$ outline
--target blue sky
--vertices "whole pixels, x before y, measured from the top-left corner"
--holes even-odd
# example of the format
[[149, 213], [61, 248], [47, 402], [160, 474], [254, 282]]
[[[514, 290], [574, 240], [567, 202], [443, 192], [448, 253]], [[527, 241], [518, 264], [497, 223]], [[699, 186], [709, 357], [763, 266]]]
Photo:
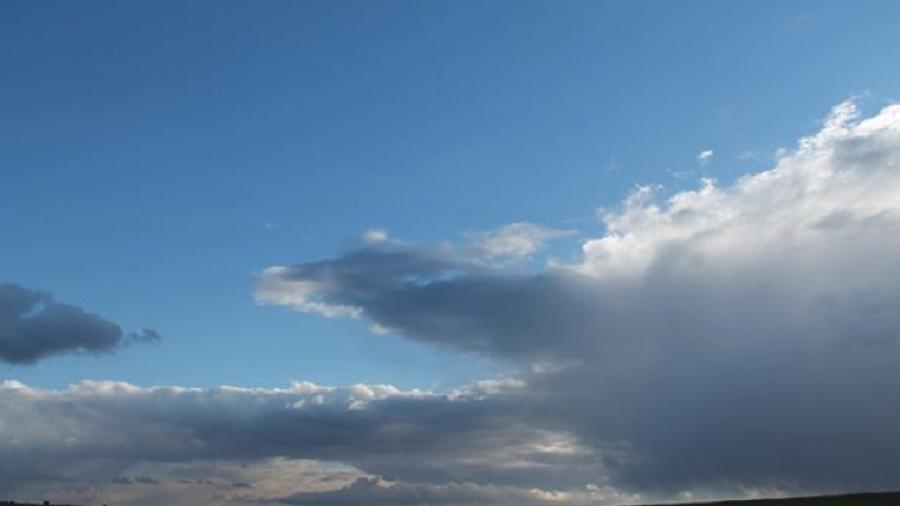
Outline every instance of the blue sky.
[[[776, 149], [816, 130], [831, 105], [859, 95], [862, 109], [873, 111], [898, 95], [900, 42], [896, 29], [900, 6], [892, 2], [433, 2], [192, 2], [188, 4], [93, 2], [5, 2], [0, 9], [0, 280], [51, 291], [59, 299], [96, 311], [130, 329], [153, 327], [164, 336], [159, 344], [129, 347], [114, 356], [62, 356], [34, 366], [1, 365], [2, 374], [39, 386], [56, 387], [85, 378], [125, 380], [139, 384], [242, 385], [276, 386], [298, 378], [339, 385], [361, 381], [444, 387], [502, 374], [506, 365], [369, 332], [364, 322], [323, 318], [254, 304], [255, 277], [267, 266], [315, 261], [355, 247], [363, 231], [377, 226], [404, 240], [433, 243], [523, 220], [594, 236], [603, 232], [594, 210], [619, 203], [635, 184], [660, 183], [672, 191], [693, 186], [701, 174], [727, 182], [746, 172], [767, 168]], [[552, 252], [565, 258], [578, 254], [578, 238], [556, 244]], [[697, 154], [714, 149], [710, 164], [699, 164]]]

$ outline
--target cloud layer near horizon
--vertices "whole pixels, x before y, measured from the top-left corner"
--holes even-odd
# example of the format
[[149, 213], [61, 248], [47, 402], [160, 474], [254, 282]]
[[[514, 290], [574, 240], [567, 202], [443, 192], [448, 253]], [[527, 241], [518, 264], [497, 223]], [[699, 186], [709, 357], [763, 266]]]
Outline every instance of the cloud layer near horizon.
[[[600, 211], [604, 232], [583, 242], [579, 259], [537, 269], [531, 263], [544, 241], [563, 238], [569, 233], [521, 223], [474, 237], [471, 245], [433, 247], [400, 243], [381, 232], [364, 247], [332, 259], [269, 268], [260, 276], [257, 300], [327, 317], [356, 317], [378, 330], [451, 350], [486, 355], [519, 368], [516, 378], [477, 384], [457, 392], [401, 391], [389, 386], [323, 387], [301, 382], [286, 389], [141, 387], [111, 382], [85, 382], [52, 392], [6, 381], [0, 391], [0, 487], [90, 486], [80, 497], [117, 498], [119, 504], [154, 504], [154, 496], [212, 504], [261, 502], [296, 504], [599, 504], [674, 497], [688, 490], [696, 496], [900, 487], [900, 405], [895, 389], [900, 382], [900, 227], [900, 106], [892, 106], [861, 122], [851, 102], [837, 105], [821, 130], [778, 158], [775, 167], [723, 187], [707, 179], [697, 189], [666, 196], [655, 186], [639, 187], [619, 208]], [[181, 465], [195, 468], [194, 483], [176, 481]], [[253, 474], [263, 467], [280, 479], [278, 487]]]
[[[388, 489], [376, 488], [371, 492], [383, 492], [383, 504], [392, 504], [402, 496], [445, 497], [445, 503], [491, 503], [505, 490], [518, 497], [533, 497], [533, 503], [544, 502], [555, 493], [536, 488], [538, 484], [570, 484], [595, 474], [600, 464], [564, 434], [528, 423], [527, 406], [517, 401], [522, 384], [508, 380], [482, 382], [448, 394], [399, 390], [387, 385], [357, 385], [340, 389], [299, 382], [285, 389], [222, 387], [211, 389], [168, 387], [140, 388], [126, 383], [85, 381], [63, 390], [40, 390], [12, 381], [0, 383], [0, 489], [21, 496], [29, 491], [78, 484], [82, 494], [72, 498], [83, 501], [88, 491], [99, 500], [121, 504], [154, 504], [159, 490], [201, 485], [221, 493], [225, 490], [237, 500], [307, 504], [338, 504], [359, 492], [358, 487], [342, 491], [334, 486], [349, 485], [348, 478], [388, 476], [401, 481]], [[253, 469], [275, 458], [343, 463], [353, 467], [318, 471], [324, 478], [337, 474], [330, 490], [303, 489], [290, 478], [267, 491], [254, 484]], [[182, 483], [176, 480], [185, 473], [165, 472], [165, 467], [180, 463], [198, 465], [223, 461], [240, 463], [252, 471], [235, 471], [209, 484], [210, 475], [197, 475], [201, 483]], [[126, 489], [146, 488], [147, 495], [126, 502]], [[448, 479], [458, 485], [443, 486]]]

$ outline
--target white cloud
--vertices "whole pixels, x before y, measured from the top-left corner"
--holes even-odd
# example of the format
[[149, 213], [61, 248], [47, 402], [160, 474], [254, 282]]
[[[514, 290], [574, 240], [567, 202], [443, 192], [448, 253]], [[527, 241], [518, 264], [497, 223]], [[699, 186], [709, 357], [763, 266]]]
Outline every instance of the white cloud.
[[708, 149], [700, 152], [697, 156], [697, 160], [702, 164], [708, 164], [712, 159], [714, 155], [714, 151], [712, 149]]
[[372, 228], [367, 230], [363, 235], [364, 241], [368, 243], [379, 243], [387, 241], [389, 239], [389, 235], [387, 231], [383, 229], [376, 228]]
[[317, 313], [330, 318], [344, 316], [358, 319], [361, 310], [357, 307], [341, 304], [333, 304], [322, 301], [318, 294], [328, 290], [327, 281], [314, 282], [301, 279], [292, 279], [289, 275], [289, 268], [282, 266], [273, 266], [265, 269], [259, 277], [255, 297], [258, 304], [272, 304], [290, 306], [301, 312]]
[[519, 222], [506, 225], [494, 230], [475, 234], [472, 248], [478, 257], [489, 259], [501, 257], [515, 259], [521, 259], [530, 257], [542, 249], [547, 242], [563, 237], [573, 235], [575, 231], [554, 229], [524, 222]]
[[[883, 247], [895, 243], [891, 231], [900, 212], [900, 180], [897, 176], [898, 124], [900, 106], [889, 107], [872, 119], [855, 124], [856, 110], [852, 102], [845, 102], [835, 107], [819, 134], [801, 140], [796, 151], [781, 154], [775, 169], [743, 177], [731, 188], [720, 188], [713, 179], [704, 179], [700, 188], [678, 193], [661, 202], [655, 197], [659, 194], [640, 187], [625, 203], [621, 210], [603, 214], [608, 234], [583, 244], [584, 257], [580, 271], [601, 277], [642, 276], [676, 250], [683, 256], [690, 256], [695, 266], [739, 264], [761, 266], [761, 262], [795, 263], [799, 254], [816, 256], [817, 261], [854, 262], [858, 257], [848, 258], [851, 249], [857, 250], [861, 240], [871, 240]], [[859, 276], [858, 269], [846, 264], [844, 272]], [[795, 274], [810, 270], [808, 265], [799, 267]], [[831, 226], [838, 220], [844, 220], [840, 227]], [[807, 272], [814, 277], [821, 272]]]

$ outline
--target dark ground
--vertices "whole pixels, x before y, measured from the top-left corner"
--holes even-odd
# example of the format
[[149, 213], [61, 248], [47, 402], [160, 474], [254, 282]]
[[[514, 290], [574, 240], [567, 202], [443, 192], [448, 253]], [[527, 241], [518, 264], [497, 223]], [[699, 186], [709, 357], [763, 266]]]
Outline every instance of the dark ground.
[[868, 493], [841, 495], [794, 498], [778, 499], [744, 500], [736, 500], [700, 503], [688, 503], [668, 506], [689, 506], [694, 505], [715, 506], [842, 506], [900, 506], [900, 492], [888, 492], [884, 493]]
[[[8, 506], [12, 505], [17, 506], [45, 506], [47, 503], [36, 503], [20, 502], [8, 500], [0, 500], [0, 506]], [[72, 505], [61, 504], [53, 503], [49, 503], [52, 506], [74, 506]]]

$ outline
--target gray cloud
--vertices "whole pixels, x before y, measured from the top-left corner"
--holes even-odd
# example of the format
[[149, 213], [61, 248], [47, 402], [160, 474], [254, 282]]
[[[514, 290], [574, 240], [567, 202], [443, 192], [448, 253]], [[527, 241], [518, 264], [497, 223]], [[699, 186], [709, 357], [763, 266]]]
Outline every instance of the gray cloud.
[[820, 133], [801, 140], [795, 151], [783, 153], [772, 170], [747, 176], [725, 189], [706, 179], [700, 188], [661, 199], [657, 187], [639, 187], [618, 210], [603, 210], [604, 235], [582, 243], [583, 258], [571, 264], [555, 263], [536, 275], [489, 268], [461, 256], [448, 255], [446, 249], [379, 244], [329, 260], [267, 269], [260, 278], [258, 300], [325, 315], [360, 318], [405, 337], [463, 351], [482, 353], [535, 372], [525, 377], [530, 389], [519, 401], [528, 406], [528, 422], [567, 431], [599, 457], [619, 487], [672, 494], [681, 490], [717, 490], [733, 494], [754, 487], [795, 491], [840, 488], [888, 488], [900, 485], [900, 408], [894, 392], [900, 379], [900, 275], [895, 266], [900, 253], [900, 106], [890, 106], [874, 117], [860, 122], [852, 102], [837, 106]]
[[[436, 252], [387, 246], [356, 251], [340, 258], [267, 272], [261, 286], [262, 297], [271, 299], [278, 298], [284, 289], [293, 294], [294, 288], [315, 290], [315, 297], [303, 301], [301, 306], [326, 313], [337, 313], [339, 309], [363, 316], [384, 327], [401, 333], [411, 338], [444, 345], [467, 351], [482, 351], [503, 356], [546, 354], [578, 355], [573, 346], [578, 337], [568, 333], [556, 337], [572, 341], [571, 345], [561, 346], [545, 337], [559, 327], [559, 319], [586, 318], [599, 323], [601, 317], [593, 315], [592, 286], [581, 284], [571, 276], [560, 275], [516, 276], [485, 269], [477, 264], [455, 262]], [[588, 332], [593, 333], [596, 325], [584, 325]]]
[[[38, 390], [12, 381], [0, 384], [0, 489], [13, 490], [60, 482], [102, 485], [172, 485], [139, 466], [222, 460], [254, 463], [275, 457], [349, 463], [362, 473], [384, 476], [429, 487], [448, 480], [483, 485], [501, 484], [509, 488], [577, 484], [595, 473], [599, 462], [576, 446], [566, 434], [530, 423], [516, 392], [522, 387], [514, 382], [490, 382], [448, 394], [401, 391], [389, 386], [365, 385], [337, 388], [298, 383], [287, 389], [251, 389], [224, 387], [206, 390], [171, 387], [140, 388], [120, 382], [84, 382], [63, 390]], [[232, 490], [234, 482], [251, 483], [244, 474], [222, 477], [207, 473], [193, 476], [178, 472], [179, 478]], [[252, 494], [265, 488], [252, 485]], [[268, 496], [273, 500], [288, 494]], [[139, 469], [123, 475], [128, 468]]]
[[[434, 485], [395, 483], [385, 483], [377, 478], [360, 478], [341, 489], [315, 492], [303, 492], [281, 499], [280, 502], [305, 506], [351, 506], [363, 504], [374, 506], [435, 505], [461, 506], [466, 505], [514, 505], [519, 506], [544, 505], [556, 501], [576, 498], [563, 494], [548, 492], [536, 489], [528, 490], [506, 487], [482, 486], [471, 483], [453, 483], [442, 485]], [[570, 500], [567, 504], [576, 504]]]
[[76, 306], [57, 302], [47, 293], [28, 289], [15, 284], [0, 284], [0, 360], [17, 364], [31, 364], [49, 356], [67, 353], [91, 353], [96, 354], [114, 351], [127, 339], [137, 342], [157, 341], [160, 335], [151, 328], [126, 336], [120, 326], [96, 314], [89, 313]]
[[[339, 303], [359, 308], [365, 318], [410, 338], [520, 362], [525, 366], [549, 364], [549, 371], [528, 377], [532, 391], [518, 400], [529, 406], [528, 422], [554, 426], [578, 434], [580, 442], [602, 455], [604, 448], [622, 443], [629, 449], [624, 458], [613, 460], [610, 471], [624, 484], [636, 490], [758, 486], [808, 490], [831, 486], [884, 487], [900, 484], [900, 472], [893, 463], [900, 454], [900, 408], [889, 400], [900, 377], [900, 356], [897, 349], [898, 290], [823, 291], [805, 300], [770, 283], [774, 280], [739, 273], [722, 279], [662, 270], [645, 276], [646, 286], [598, 285], [565, 271], [520, 277], [483, 272], [459, 264], [419, 271], [368, 269], [369, 265], [395, 265], [410, 253], [369, 249], [330, 262], [307, 265], [286, 275], [327, 284]], [[435, 266], [434, 260], [418, 258], [408, 264]]]
[[139, 343], [155, 343], [161, 341], [161, 336], [156, 330], [152, 329], [145, 328], [140, 331], [134, 332], [130, 332], [127, 336], [128, 340], [132, 342]]

